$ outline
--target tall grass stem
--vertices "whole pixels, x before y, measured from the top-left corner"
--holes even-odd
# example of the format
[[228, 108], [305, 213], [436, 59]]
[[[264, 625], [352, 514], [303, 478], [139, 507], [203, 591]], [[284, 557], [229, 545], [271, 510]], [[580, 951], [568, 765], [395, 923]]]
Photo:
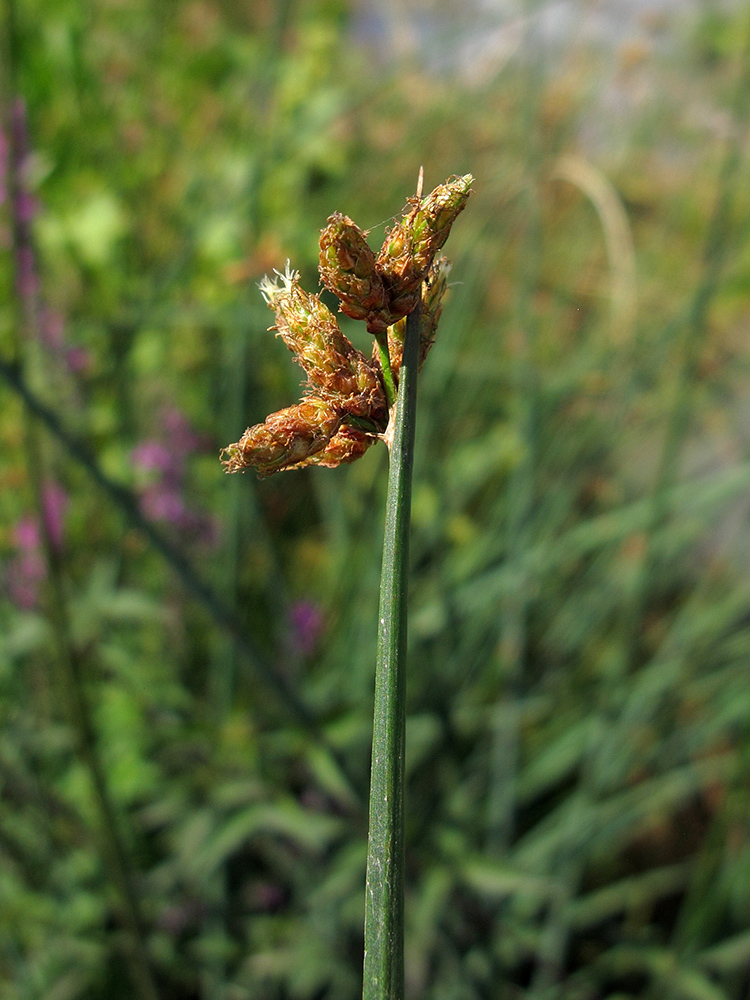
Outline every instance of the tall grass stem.
[[404, 788], [408, 549], [415, 426], [420, 317], [418, 308], [407, 319], [388, 479], [377, 649], [366, 891], [363, 1000], [401, 1000], [404, 992]]

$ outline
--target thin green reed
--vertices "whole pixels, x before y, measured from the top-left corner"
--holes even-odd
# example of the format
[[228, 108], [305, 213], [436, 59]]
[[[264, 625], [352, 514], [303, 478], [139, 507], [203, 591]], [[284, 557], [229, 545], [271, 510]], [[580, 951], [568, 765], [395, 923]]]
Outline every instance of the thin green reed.
[[[235, 482], [230, 485], [222, 503], [222, 548], [217, 583], [228, 606], [235, 610], [237, 595], [243, 498], [239, 483]], [[236, 323], [226, 330], [222, 362], [222, 381], [228, 403], [221, 415], [222, 424], [240, 419], [245, 402], [247, 335], [245, 324]], [[213, 652], [209, 682], [209, 694], [216, 726], [221, 724], [231, 706], [237, 669], [237, 652], [234, 645], [221, 636]], [[256, 515], [254, 503], [251, 514]]]
[[[743, 161], [742, 127], [750, 91], [750, 17], [746, 24], [737, 82], [732, 104], [732, 125], [719, 175], [716, 198], [707, 231], [703, 255], [704, 275], [690, 306], [684, 338], [680, 377], [663, 450], [652, 512], [653, 521], [661, 524], [666, 514], [668, 493], [677, 476], [678, 462], [685, 436], [692, 390], [700, 349], [706, 339], [708, 311], [717, 292], [730, 249], [738, 243], [732, 237], [734, 204], [747, 171], [742, 171]], [[711, 909], [708, 904], [716, 882], [714, 870], [722, 851], [706, 849], [697, 865], [672, 935], [672, 946], [679, 955], [687, 951], [694, 945], [695, 928]], [[741, 781], [741, 787], [730, 788], [723, 807], [716, 811], [708, 834], [709, 848], [722, 842], [732, 808], [747, 807], [748, 797], [746, 781]], [[654, 563], [653, 552], [650, 548], [642, 569], [641, 589], [636, 595], [641, 607], [645, 604]], [[739, 750], [741, 758], [748, 759], [748, 738], [746, 733]]]
[[533, 578], [523, 567], [524, 557], [533, 540], [533, 524], [539, 444], [539, 421], [540, 387], [534, 356], [538, 340], [539, 322], [532, 305], [541, 265], [541, 224], [537, 186], [530, 176], [524, 200], [525, 216], [521, 255], [521, 273], [516, 309], [518, 325], [521, 335], [521, 355], [518, 361], [516, 409], [524, 449], [522, 458], [509, 478], [508, 489], [504, 498], [507, 565], [516, 574], [518, 583], [503, 599], [498, 625], [504, 661], [501, 665], [504, 687], [503, 694], [493, 708], [487, 815], [487, 848], [496, 854], [506, 851], [513, 836], [516, 785], [519, 752], [520, 696], [528, 639], [528, 618]]
[[390, 455], [378, 626], [365, 910], [365, 948], [363, 1000], [401, 997], [403, 993], [404, 965], [404, 788], [409, 527], [416, 414], [416, 397], [419, 344], [419, 312], [417, 308], [407, 318], [394, 433]]
[[[728, 237], [742, 160], [739, 124], [750, 86], [750, 33], [748, 29], [733, 104], [733, 128], [718, 177], [716, 199], [708, 222], [703, 254], [703, 275], [687, 309], [674, 394], [653, 486], [647, 501], [649, 505], [644, 532], [644, 550], [620, 623], [621, 646], [601, 682], [596, 722], [585, 754], [581, 778], [568, 814], [559, 864], [559, 889], [544, 927], [536, 970], [532, 980], [531, 996], [557, 997], [562, 989], [560, 980], [571, 931], [569, 907], [582, 879], [592, 830], [593, 804], [607, 789], [620, 745], [627, 740], [629, 709], [621, 686], [642, 655], [641, 628], [657, 567], [656, 545], [666, 525], [679, 469], [679, 461], [690, 426], [697, 364], [705, 337], [708, 311], [717, 292], [730, 241]], [[705, 864], [699, 865], [693, 888], [682, 907], [675, 928], [673, 945], [678, 953], [686, 937], [691, 913], [705, 903]], [[720, 813], [714, 823], [722, 822]]]
[[658, 467], [651, 496], [651, 519], [646, 535], [646, 547], [635, 584], [627, 622], [628, 639], [627, 662], [630, 667], [638, 656], [638, 624], [642, 617], [656, 565], [654, 541], [667, 516], [670, 493], [678, 477], [680, 456], [689, 429], [697, 366], [706, 335], [708, 311], [717, 293], [731, 243], [729, 236], [732, 224], [732, 212], [741, 176], [742, 154], [741, 132], [750, 86], [750, 23], [740, 57], [739, 73], [732, 103], [732, 125], [718, 177], [715, 201], [708, 223], [702, 258], [703, 274], [688, 308], [680, 350], [679, 369]]
[[[267, 175], [276, 159], [280, 133], [286, 124], [276, 111], [278, 104], [276, 98], [284, 33], [294, 14], [295, 0], [284, 0], [274, 6], [274, 17], [266, 32], [256, 83], [256, 106], [268, 110], [258, 118], [256, 140], [252, 145], [252, 163], [246, 193], [245, 222], [254, 245], [258, 244], [271, 224], [264, 209], [262, 195]], [[223, 542], [216, 580], [225, 602], [236, 614], [243, 529], [264, 542], [264, 554], [273, 565], [266, 525], [262, 518], [255, 495], [249, 501], [239, 482], [232, 482], [225, 495], [221, 517]], [[252, 373], [249, 381], [247, 360], [250, 324], [256, 320], [254, 305], [248, 303], [228, 326], [221, 361], [221, 375], [226, 403], [220, 415], [221, 430], [230, 433], [242, 418], [248, 390], [252, 391]], [[236, 680], [238, 652], [234, 644], [223, 640], [214, 651], [209, 679], [209, 693], [216, 723], [220, 724], [229, 709]], [[277, 599], [275, 611], [283, 605], [280, 575], [274, 566], [273, 586], [267, 591]]]
[[472, 177], [453, 178], [422, 199], [421, 174], [417, 195], [408, 202], [403, 216], [387, 233], [377, 258], [368, 245], [364, 233], [347, 216], [334, 212], [321, 234], [319, 268], [323, 284], [339, 298], [344, 314], [365, 322], [377, 345], [369, 358], [355, 349], [319, 296], [310, 295], [300, 286], [299, 275], [288, 267], [260, 285], [262, 294], [275, 314], [277, 331], [307, 374], [308, 384], [300, 402], [270, 415], [221, 452], [228, 473], [255, 467], [261, 477], [280, 471], [315, 465], [333, 467], [359, 459], [379, 438], [388, 445], [390, 453], [377, 647], [365, 915], [364, 1000], [401, 1000], [404, 989], [404, 788], [408, 550], [418, 371], [432, 346], [447, 286], [448, 262], [437, 255], [470, 194]]
[[[158, 992], [149, 954], [141, 902], [136, 888], [137, 874], [120, 825], [121, 821], [110, 793], [99, 749], [90, 700], [86, 688], [84, 662], [71, 633], [66, 577], [60, 540], [54, 536], [48, 511], [47, 493], [49, 470], [36, 417], [28, 407], [25, 412], [24, 438], [27, 472], [34, 499], [47, 580], [47, 612], [52, 631], [58, 676], [49, 680], [54, 685], [56, 679], [77, 738], [81, 761], [88, 772], [99, 820], [102, 851], [117, 894], [121, 917], [126, 934], [125, 956], [136, 997], [140, 1000], [158, 1000]], [[11, 252], [15, 276], [15, 323], [13, 329], [14, 365], [19, 376], [27, 366], [30, 346], [40, 343], [39, 306], [30, 221], [20, 209], [22, 194], [24, 161], [28, 153], [25, 108], [19, 93], [17, 78], [18, 47], [15, 5], [12, 0], [6, 0], [3, 48], [5, 70], [2, 82], [3, 125], [8, 137], [9, 152], [7, 178], [11, 220]]]
[[520, 733], [520, 698], [528, 644], [528, 626], [533, 580], [523, 569], [523, 557], [533, 541], [539, 455], [540, 383], [535, 356], [539, 339], [539, 320], [534, 305], [542, 264], [542, 225], [540, 203], [541, 152], [538, 131], [541, 74], [545, 59], [539, 58], [540, 38], [533, 38], [533, 3], [529, 3], [522, 41], [523, 59], [521, 110], [525, 176], [519, 199], [522, 213], [518, 287], [514, 311], [520, 342], [516, 371], [515, 413], [524, 454], [509, 478], [507, 490], [501, 501], [507, 564], [517, 575], [518, 584], [503, 598], [497, 625], [499, 640], [496, 648], [503, 651], [498, 666], [503, 676], [503, 692], [493, 708], [487, 803], [487, 849], [500, 855], [507, 850], [512, 839], [515, 819]]

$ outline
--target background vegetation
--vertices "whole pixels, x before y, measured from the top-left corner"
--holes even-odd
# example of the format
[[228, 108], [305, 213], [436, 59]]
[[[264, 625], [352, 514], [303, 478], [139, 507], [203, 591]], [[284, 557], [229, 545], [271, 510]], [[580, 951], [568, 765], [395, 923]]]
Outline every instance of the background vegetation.
[[256, 479], [222, 476], [216, 453], [249, 425], [296, 398], [300, 373], [275, 337], [255, 283], [288, 257], [314, 288], [318, 231], [337, 208], [380, 235], [425, 168], [427, 189], [453, 173], [473, 172], [477, 188], [449, 243], [455, 286], [421, 382], [413, 522], [408, 742], [407, 989], [409, 998], [743, 998], [750, 992], [750, 637], [747, 512], [750, 471], [747, 332], [750, 321], [747, 25], [711, 3], [694, 19], [643, 18], [617, 48], [544, 45], [530, 12], [504, 62], [457, 61], [448, 9], [423, 6], [424, 47], [415, 49], [343, 0], [287, 0], [277, 3], [18, 0], [14, 29], [5, 6], [3, 160], [12, 134], [28, 152], [0, 189], [0, 995], [1, 999], [349, 1000], [360, 993], [370, 723], [386, 453], [378, 447], [353, 466]]

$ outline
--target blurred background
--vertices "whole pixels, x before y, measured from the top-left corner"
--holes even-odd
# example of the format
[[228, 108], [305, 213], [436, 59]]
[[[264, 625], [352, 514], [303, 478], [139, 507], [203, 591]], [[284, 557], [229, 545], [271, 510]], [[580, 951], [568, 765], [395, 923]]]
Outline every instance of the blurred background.
[[[350, 1000], [360, 993], [370, 731], [386, 454], [380, 445], [351, 466], [256, 478], [222, 475], [218, 449], [299, 395], [300, 371], [274, 334], [256, 282], [289, 259], [315, 291], [318, 233], [334, 209], [351, 215], [377, 245], [424, 170], [427, 191], [452, 174], [474, 173], [476, 190], [445, 248], [455, 267], [436, 345], [421, 376], [413, 516], [409, 689], [407, 851], [407, 997], [440, 1000], [663, 997], [717, 1000], [750, 996], [750, 354], [749, 44], [746, 4], [655, 0], [506, 1], [257, 0], [4, 0], [0, 188], [0, 999], [5, 1000]], [[356, 345], [370, 351], [360, 325], [341, 319]]]

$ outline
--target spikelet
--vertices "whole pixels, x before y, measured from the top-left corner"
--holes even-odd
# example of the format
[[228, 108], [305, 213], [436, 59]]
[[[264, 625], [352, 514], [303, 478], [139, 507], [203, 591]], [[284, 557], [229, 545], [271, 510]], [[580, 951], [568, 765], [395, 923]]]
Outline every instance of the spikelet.
[[[420, 320], [419, 368], [421, 369], [434, 342], [435, 334], [442, 310], [444, 296], [447, 289], [447, 278], [451, 268], [450, 262], [441, 255], [433, 261], [426, 279], [422, 285], [422, 296]], [[397, 380], [402, 360], [406, 321], [405, 317], [388, 328], [388, 345], [392, 373]], [[377, 344], [374, 353], [374, 358], [377, 353]]]
[[434, 259], [422, 288], [419, 364], [420, 370], [433, 344], [437, 328], [442, 312], [444, 298], [448, 285], [447, 281], [452, 265], [447, 258], [441, 256]]
[[369, 333], [385, 332], [386, 327], [382, 315], [386, 302], [386, 293], [382, 278], [376, 268], [375, 256], [366, 241], [364, 233], [346, 216], [336, 212], [330, 216], [320, 238], [319, 269], [322, 283], [341, 300], [341, 311], [353, 319], [366, 321]]
[[298, 404], [273, 413], [261, 424], [248, 428], [238, 442], [223, 449], [220, 457], [226, 471], [230, 473], [255, 468], [260, 479], [276, 472], [308, 465], [308, 460], [326, 447], [339, 429], [344, 416], [327, 400], [309, 396]]
[[318, 296], [307, 293], [300, 286], [298, 272], [290, 270], [288, 261], [284, 273], [276, 271], [277, 281], [266, 278], [260, 284], [261, 293], [276, 317], [276, 329], [307, 375], [311, 386], [325, 395], [346, 397], [363, 396], [376, 407], [380, 396], [384, 407], [385, 403], [379, 378], [363, 354], [356, 349], [340, 330], [336, 318]]
[[370, 446], [376, 441], [377, 437], [367, 434], [356, 428], [343, 424], [339, 430], [322, 451], [314, 455], [306, 464], [313, 464], [331, 468], [352, 462], [361, 457]]
[[423, 200], [411, 199], [411, 210], [388, 232], [376, 261], [378, 271], [382, 274], [389, 296], [389, 326], [413, 310], [419, 301], [419, 285], [426, 277], [432, 261], [447, 239], [454, 221], [463, 209], [471, 192], [472, 175], [468, 174], [462, 177], [453, 178], [437, 187]]

